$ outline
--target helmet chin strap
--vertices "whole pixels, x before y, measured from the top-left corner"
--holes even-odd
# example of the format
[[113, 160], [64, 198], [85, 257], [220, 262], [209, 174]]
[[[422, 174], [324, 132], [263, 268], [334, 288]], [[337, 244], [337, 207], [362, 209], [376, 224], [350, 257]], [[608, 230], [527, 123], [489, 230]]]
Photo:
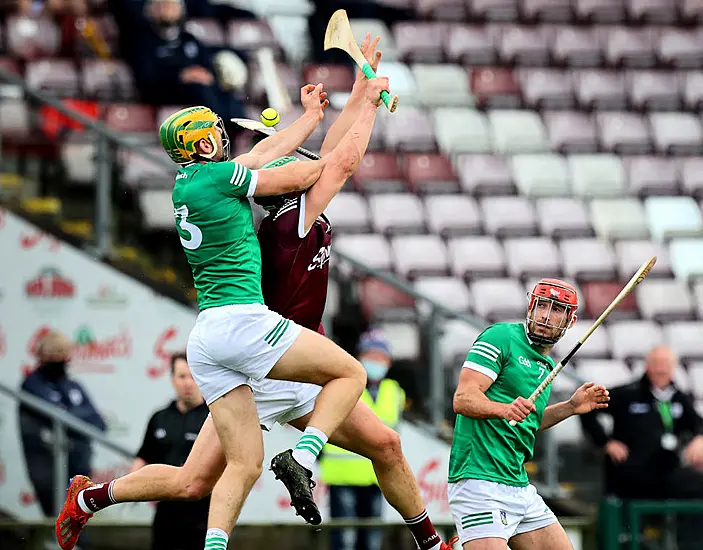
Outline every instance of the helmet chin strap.
[[201, 156], [207, 159], [211, 159], [216, 155], [218, 151], [218, 147], [217, 142], [213, 134], [212, 133], [208, 133], [208, 139], [212, 145], [213, 147], [213, 151], [209, 154], [201, 153], [197, 153]]

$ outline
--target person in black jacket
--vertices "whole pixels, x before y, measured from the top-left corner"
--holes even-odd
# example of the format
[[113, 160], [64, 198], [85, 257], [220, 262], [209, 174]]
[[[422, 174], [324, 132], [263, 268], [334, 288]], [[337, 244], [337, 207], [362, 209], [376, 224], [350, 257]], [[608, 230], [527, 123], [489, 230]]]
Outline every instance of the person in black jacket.
[[[54, 480], [53, 457], [53, 437], [51, 420], [27, 407], [20, 406], [19, 414], [20, 430], [24, 454], [30, 479], [44, 514], [48, 516], [55, 516], [58, 512], [54, 507], [54, 487], [57, 482], [63, 487], [67, 486], [70, 478], [79, 474], [90, 475], [91, 471], [92, 449], [90, 441], [77, 433], [68, 430], [68, 477], [63, 480]], [[66, 337], [57, 332], [50, 332], [39, 341], [36, 351], [40, 365], [23, 382], [21, 389], [65, 410], [69, 413], [103, 431], [107, 430], [105, 422], [92, 403], [84, 388], [79, 383], [67, 377], [67, 367], [70, 361], [72, 352], [72, 344]]]
[[[609, 409], [581, 416], [582, 427], [591, 440], [606, 452], [605, 474], [607, 494], [625, 499], [676, 499], [703, 498], [703, 421], [695, 410], [691, 397], [678, 389], [672, 380], [677, 359], [669, 347], [660, 346], [651, 350], [646, 359], [646, 371], [643, 377], [630, 384], [611, 389]], [[611, 415], [613, 422], [612, 434], [608, 435], [596, 417], [601, 414]]]
[[[209, 410], [192, 376], [188, 366], [185, 353], [177, 353], [171, 357], [171, 380], [176, 393], [176, 399], [165, 408], [154, 413], [149, 422], [142, 445], [137, 454], [130, 471], [136, 471], [147, 464], [154, 463], [182, 466], [189, 454], [195, 440], [208, 415]], [[205, 541], [210, 497], [194, 502], [181, 502], [163, 501], [158, 503], [152, 527], [152, 550], [201, 550]]]

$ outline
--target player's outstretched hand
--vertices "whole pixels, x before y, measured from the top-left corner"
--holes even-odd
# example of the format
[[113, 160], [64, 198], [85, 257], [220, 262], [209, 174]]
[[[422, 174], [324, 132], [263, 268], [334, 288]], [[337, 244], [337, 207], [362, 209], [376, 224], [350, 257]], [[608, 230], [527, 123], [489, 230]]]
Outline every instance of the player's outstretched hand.
[[307, 84], [301, 88], [301, 103], [306, 112], [310, 112], [318, 116], [320, 121], [321, 121], [324, 115], [324, 111], [329, 104], [329, 100], [327, 98], [327, 92], [323, 91], [323, 84], [319, 82], [316, 86], [312, 84]]
[[[370, 33], [367, 33], [360, 47], [361, 52], [369, 63], [374, 72], [378, 71], [378, 66], [382, 57], [382, 51], [376, 51], [376, 49], [380, 40], [380, 36], [376, 36], [372, 42]], [[366, 77], [362, 71], [358, 68], [356, 76], [356, 82], [362, 82], [366, 80]]]
[[593, 382], [587, 382], [576, 390], [569, 400], [569, 402], [573, 409], [574, 414], [585, 414], [597, 409], [607, 408], [610, 399], [608, 390], [602, 385], [597, 385]]
[[384, 91], [390, 92], [389, 77], [378, 77], [368, 81], [368, 82], [365, 94], [366, 99], [376, 106], [378, 107], [381, 103], [381, 92]]
[[505, 408], [504, 418], [509, 421], [521, 422], [532, 412], [536, 411], [535, 405], [527, 399], [522, 397], [519, 397], [511, 403]]

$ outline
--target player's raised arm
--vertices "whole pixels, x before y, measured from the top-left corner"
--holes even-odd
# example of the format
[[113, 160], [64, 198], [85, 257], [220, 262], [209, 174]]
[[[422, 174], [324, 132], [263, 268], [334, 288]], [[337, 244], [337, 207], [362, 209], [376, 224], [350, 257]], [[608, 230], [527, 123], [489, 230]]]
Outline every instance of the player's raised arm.
[[256, 171], [257, 177], [257, 184], [252, 196], [256, 197], [282, 195], [293, 192], [299, 191], [303, 191], [309, 188], [320, 178], [324, 168], [327, 163], [326, 158], [318, 161], [302, 162], [293, 162], [280, 167], [258, 170]]
[[[349, 97], [342, 111], [337, 119], [332, 125], [328, 131], [321, 147], [320, 154], [323, 157], [334, 150], [351, 127], [358, 116], [364, 100], [368, 79], [361, 70], [357, 70], [356, 79]], [[375, 51], [380, 39], [377, 35], [371, 42], [371, 36], [368, 32], [360, 48], [362, 52], [375, 72], [378, 70], [378, 65], [381, 59], [382, 55], [381, 51]]]
[[387, 77], [378, 77], [368, 82], [363, 104], [353, 125], [333, 152], [322, 159], [327, 162], [325, 168], [315, 186], [306, 193], [304, 229], [306, 233], [318, 217], [326, 208], [331, 200], [339, 191], [349, 177], [353, 174], [366, 151], [370, 138], [378, 107], [381, 103], [380, 95], [382, 90], [389, 91], [389, 82]]
[[323, 91], [322, 84], [315, 85], [309, 84], [301, 88], [301, 103], [306, 111], [300, 117], [286, 128], [266, 138], [253, 147], [251, 151], [238, 157], [233, 160], [252, 169], [257, 169], [269, 162], [281, 157], [292, 154], [311, 134], [317, 127], [323, 118], [325, 109], [329, 104], [327, 93]]

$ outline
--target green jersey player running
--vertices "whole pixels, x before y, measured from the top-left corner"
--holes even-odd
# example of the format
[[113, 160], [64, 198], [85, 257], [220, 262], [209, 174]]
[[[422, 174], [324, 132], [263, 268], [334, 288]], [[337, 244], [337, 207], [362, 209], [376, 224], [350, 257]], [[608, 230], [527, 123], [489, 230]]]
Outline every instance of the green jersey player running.
[[[605, 387], [589, 382], [578, 388], [568, 401], [548, 406], [550, 388], [545, 389], [533, 405], [527, 398], [555, 366], [548, 354], [552, 347], [575, 322], [578, 299], [575, 288], [568, 283], [554, 279], [541, 279], [530, 294], [526, 323], [497, 323], [486, 329], [473, 344], [464, 363], [452, 406], [457, 415], [449, 466], [449, 503], [463, 550], [504, 550], [509, 546], [513, 550], [571, 550], [572, 545], [556, 517], [529, 482], [524, 464], [532, 458], [536, 433], [551, 427], [571, 416], [607, 407], [608, 393]], [[508, 424], [512, 419], [519, 423], [514, 428]]]
[[259, 143], [248, 153], [229, 161], [229, 141], [220, 118], [206, 107], [194, 107], [177, 112], [164, 121], [160, 129], [161, 144], [175, 162], [181, 165], [172, 195], [177, 231], [193, 273], [200, 311], [187, 345], [188, 360], [194, 377], [210, 409], [227, 464], [212, 493], [205, 549], [223, 550], [246, 497], [261, 474], [264, 449], [254, 398], [249, 383], [267, 378], [317, 384], [322, 387], [308, 425], [294, 450], [285, 451], [272, 459], [271, 468], [287, 488], [296, 511], [309, 523], [320, 524], [321, 518], [311, 492], [312, 465], [328, 439], [354, 408], [366, 384], [366, 373], [359, 362], [328, 339], [273, 312], [264, 305], [261, 286], [261, 256], [248, 197], [274, 196], [304, 190], [314, 185], [340, 185], [352, 175], [368, 145], [382, 90], [389, 90], [388, 78], [381, 77], [368, 81], [363, 104], [352, 127], [330, 154], [318, 161], [289, 163], [275, 168], [259, 169], [270, 161], [293, 152], [319, 124], [327, 103], [321, 84], [304, 86], [300, 94], [306, 113], [286, 129]]

